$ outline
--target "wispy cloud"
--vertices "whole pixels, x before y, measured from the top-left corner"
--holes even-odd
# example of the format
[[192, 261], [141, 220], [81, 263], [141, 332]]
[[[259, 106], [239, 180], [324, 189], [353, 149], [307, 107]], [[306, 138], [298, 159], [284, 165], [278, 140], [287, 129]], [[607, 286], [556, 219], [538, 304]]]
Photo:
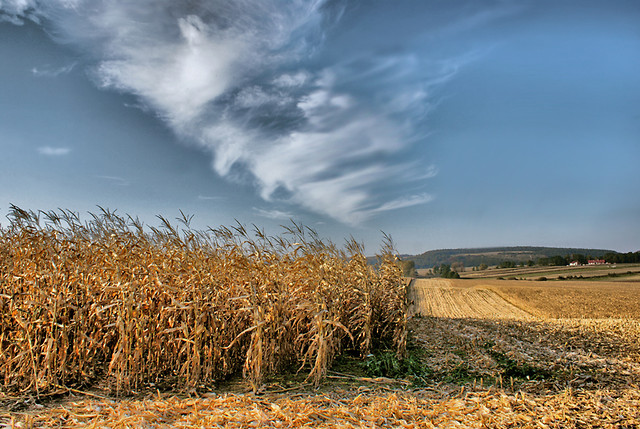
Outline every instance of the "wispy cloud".
[[[285, 4], [278, 0], [159, 2], [155, 0], [51, 0], [45, 3], [27, 0], [11, 0], [0, 4], [0, 8], [12, 21], [26, 16], [53, 25], [56, 39], [77, 47], [96, 59], [91, 73], [100, 86], [137, 95], [139, 100], [160, 116], [182, 138], [196, 142], [213, 155], [212, 166], [219, 175], [234, 178], [239, 169], [249, 174], [261, 197], [267, 201], [283, 200], [352, 225], [365, 221], [377, 213], [429, 202], [427, 195], [413, 185], [410, 193], [398, 194], [408, 181], [425, 180], [435, 174], [435, 169], [426, 174], [410, 159], [411, 147], [428, 133], [423, 119], [433, 107], [433, 89], [453, 78], [466, 58], [427, 61], [410, 53], [361, 52], [346, 59], [321, 64], [310, 61], [312, 54], [321, 49], [327, 22], [343, 13], [341, 3], [318, 0], [294, 0]], [[34, 69], [34, 74], [51, 75], [65, 70]], [[286, 215], [290, 213], [255, 210], [258, 215]]]
[[37, 0], [4, 0], [0, 2], [0, 22], [7, 21], [5, 22], [10, 22], [16, 25], [22, 25], [25, 18], [32, 19], [37, 21], [37, 17], [31, 12], [37, 8]]
[[464, 32], [487, 25], [494, 22], [499, 19], [515, 15], [524, 11], [532, 4], [526, 1], [519, 1], [507, 0], [498, 2], [490, 6], [484, 3], [474, 2], [463, 4], [464, 10], [459, 10], [459, 15], [463, 17], [462, 19], [453, 20], [445, 26], [440, 32], [442, 36], [449, 36], [458, 33]]
[[104, 180], [109, 182], [117, 186], [129, 186], [130, 182], [125, 179], [121, 177], [115, 176], [101, 175], [97, 175], [96, 178]]
[[253, 210], [256, 215], [267, 218], [277, 220], [285, 220], [292, 219], [295, 217], [293, 213], [277, 210], [267, 210], [259, 208], [254, 207]]
[[77, 63], [73, 63], [68, 65], [60, 67], [53, 67], [48, 65], [41, 67], [35, 67], [31, 69], [32, 74], [37, 77], [46, 77], [50, 78], [57, 77], [61, 75], [70, 73], [75, 67]]
[[36, 150], [42, 155], [54, 157], [57, 157], [67, 155], [70, 153], [71, 149], [66, 147], [59, 147], [44, 146], [36, 148], [38, 149]]
[[226, 198], [224, 197], [214, 196], [210, 196], [198, 195], [197, 198], [198, 200], [203, 201], [216, 201], [223, 200]]
[[376, 208], [371, 211], [376, 212], [380, 212], [394, 210], [424, 204], [429, 202], [433, 200], [433, 196], [426, 194], [418, 194], [405, 197], [401, 198], [387, 202]]

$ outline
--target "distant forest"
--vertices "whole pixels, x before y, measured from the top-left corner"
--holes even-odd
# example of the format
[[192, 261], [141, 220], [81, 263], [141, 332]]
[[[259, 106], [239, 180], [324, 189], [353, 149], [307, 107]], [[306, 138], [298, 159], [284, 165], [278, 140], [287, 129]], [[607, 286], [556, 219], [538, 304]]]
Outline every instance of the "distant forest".
[[567, 265], [574, 260], [584, 264], [590, 259], [604, 259], [609, 263], [627, 263], [640, 262], [640, 252], [619, 253], [613, 250], [580, 248], [562, 248], [522, 246], [518, 247], [502, 247], [467, 249], [445, 249], [429, 251], [419, 255], [403, 255], [401, 259], [407, 261], [414, 261], [416, 269], [425, 268], [431, 268], [444, 265], [462, 264], [467, 267], [484, 265], [491, 266], [500, 266], [504, 267], [522, 265]]

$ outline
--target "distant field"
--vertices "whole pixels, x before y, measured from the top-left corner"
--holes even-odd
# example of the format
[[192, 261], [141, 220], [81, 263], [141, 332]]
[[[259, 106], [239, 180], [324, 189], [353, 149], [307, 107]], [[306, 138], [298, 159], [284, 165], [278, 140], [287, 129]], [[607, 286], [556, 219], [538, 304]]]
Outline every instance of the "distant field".
[[480, 272], [466, 271], [460, 276], [466, 278], [476, 278], [509, 277], [514, 276], [525, 279], [535, 279], [544, 276], [550, 279], [555, 279], [561, 276], [565, 277], [570, 276], [577, 277], [581, 276], [585, 278], [606, 276], [610, 274], [621, 276], [626, 276], [630, 272], [636, 274], [640, 274], [640, 264], [617, 264], [615, 265], [577, 266], [577, 267], [564, 266], [560, 267], [535, 267], [487, 270]]
[[461, 279], [452, 280], [444, 279], [416, 279], [410, 295], [414, 302], [414, 311], [427, 315], [439, 317], [496, 317], [505, 318], [522, 317], [529, 315], [545, 319], [550, 318], [587, 318], [591, 319], [610, 318], [621, 318], [640, 319], [640, 284], [636, 282], [612, 281], [569, 281], [535, 282], [512, 280], [478, 279], [471, 280]]
[[414, 314], [420, 314], [425, 316], [462, 318], [466, 317], [485, 318], [502, 318], [525, 319], [531, 318], [530, 314], [510, 303], [493, 290], [485, 287], [470, 287], [464, 282], [445, 279], [418, 279], [412, 285], [409, 292], [410, 311]]
[[[472, 271], [470, 267], [460, 274], [461, 278], [470, 279], [478, 279], [482, 278], [489, 279], [500, 277], [506, 278], [515, 277], [519, 279], [534, 280], [540, 277], [546, 277], [549, 279], [556, 279], [560, 276], [566, 277], [568, 276], [588, 278], [593, 277], [600, 278], [609, 274], [619, 276], [610, 279], [620, 279], [623, 281], [640, 281], [640, 264], [616, 264], [614, 265], [582, 266], [573, 267], [567, 266], [522, 267], [514, 268], [498, 269], [494, 268], [481, 271]], [[425, 269], [418, 269], [418, 274], [422, 276], [427, 275], [429, 270]]]
[[627, 276], [619, 277], [614, 277], [606, 280], [606, 281], [617, 282], [640, 282], [640, 272], [639, 274], [635, 274]]
[[640, 319], [640, 283], [626, 281], [564, 281], [542, 282], [504, 281], [471, 280], [484, 284], [490, 289], [495, 291], [509, 302], [541, 318], [566, 318], [589, 319], [613, 318], [630, 319]]

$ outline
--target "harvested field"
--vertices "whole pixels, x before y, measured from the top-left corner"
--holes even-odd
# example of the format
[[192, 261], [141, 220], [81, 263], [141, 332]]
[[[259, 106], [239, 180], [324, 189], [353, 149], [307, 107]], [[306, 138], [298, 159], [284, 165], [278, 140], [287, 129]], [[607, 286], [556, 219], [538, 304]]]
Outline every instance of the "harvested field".
[[480, 286], [467, 288], [464, 282], [457, 282], [447, 279], [417, 279], [411, 285], [409, 292], [410, 313], [424, 316], [458, 318], [470, 317], [477, 318], [507, 318], [527, 319], [531, 316], [526, 312], [508, 302], [493, 290]]
[[323, 392], [307, 392], [291, 394], [269, 394], [259, 397], [243, 394], [213, 394], [198, 398], [165, 397], [117, 401], [100, 401], [92, 399], [80, 399], [39, 411], [12, 416], [6, 420], [6, 428], [18, 422], [21, 426], [79, 428], [90, 427], [129, 428], [190, 428], [213, 427], [237, 428], [246, 427], [286, 428], [306, 427], [329, 428], [373, 428], [388, 427], [421, 428], [465, 427], [472, 428], [536, 427], [547, 428], [633, 428], [640, 424], [640, 394], [638, 388], [630, 387], [618, 390], [583, 391], [570, 389], [559, 392], [515, 392], [497, 388], [464, 388], [448, 386], [410, 391], [381, 389], [368, 386], [362, 386]]
[[540, 282], [512, 280], [478, 279], [437, 279], [416, 279], [409, 291], [409, 297], [413, 304], [411, 308], [413, 313], [436, 317], [509, 318], [526, 319], [534, 316], [542, 319], [553, 318], [604, 319], [609, 318], [620, 319], [640, 319], [640, 284], [636, 282], [612, 281], [564, 281]]
[[634, 275], [629, 275], [627, 276], [608, 279], [605, 281], [620, 282], [640, 282], [640, 274], [632, 274]]
[[534, 391], [549, 389], [561, 390], [568, 387], [592, 390], [604, 388], [618, 388], [640, 384], [640, 322], [632, 320], [555, 320], [537, 321], [461, 318], [462, 319], [429, 317], [411, 320], [410, 327], [414, 341], [426, 350], [425, 364], [433, 369], [435, 379], [459, 378], [477, 382], [481, 379], [498, 381], [504, 385], [516, 382], [521, 390]]
[[541, 318], [614, 319], [640, 319], [640, 283], [626, 281], [564, 281], [542, 282], [512, 281], [486, 281], [477, 280], [482, 286], [495, 291], [511, 303]]

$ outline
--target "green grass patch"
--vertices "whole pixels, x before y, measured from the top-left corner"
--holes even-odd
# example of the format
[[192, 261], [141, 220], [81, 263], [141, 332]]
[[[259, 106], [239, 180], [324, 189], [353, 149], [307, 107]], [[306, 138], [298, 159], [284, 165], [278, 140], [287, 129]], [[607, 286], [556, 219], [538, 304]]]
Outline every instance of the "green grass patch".
[[423, 361], [424, 352], [418, 348], [407, 350], [407, 356], [401, 359], [399, 359], [394, 351], [388, 350], [377, 351], [369, 355], [360, 365], [363, 371], [370, 377], [384, 377], [398, 379], [408, 379], [415, 385], [422, 385], [426, 384], [428, 379], [432, 377], [433, 372]]
[[501, 375], [505, 378], [523, 379], [532, 380], [540, 380], [547, 379], [553, 376], [552, 372], [547, 370], [530, 365], [525, 362], [519, 362], [507, 356], [504, 353], [491, 349], [486, 352], [493, 358], [500, 370]]
[[461, 362], [454, 368], [450, 371], [444, 374], [441, 380], [447, 383], [465, 384], [473, 381], [482, 379], [489, 383], [493, 383], [493, 378], [489, 376], [481, 374], [475, 371], [465, 362]]

